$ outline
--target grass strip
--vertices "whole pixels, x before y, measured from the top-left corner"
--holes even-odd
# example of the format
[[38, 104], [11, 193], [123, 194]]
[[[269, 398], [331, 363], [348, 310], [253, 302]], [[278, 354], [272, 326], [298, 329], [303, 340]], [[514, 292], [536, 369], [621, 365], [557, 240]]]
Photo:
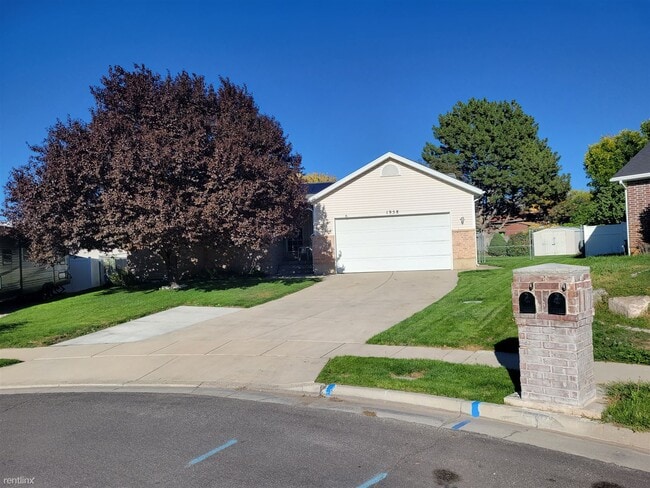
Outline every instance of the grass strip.
[[473, 401], [481, 401], [499, 404], [503, 404], [503, 398], [514, 392], [515, 388], [506, 369], [486, 366], [457, 364], [434, 360], [381, 358], [373, 357], [339, 356], [329, 360], [315, 381], [328, 384], [333, 383], [405, 391], [457, 398]]
[[296, 292], [314, 284], [317, 279], [281, 279], [240, 278], [215, 281], [189, 283], [187, 288], [176, 290], [162, 290], [157, 287], [121, 288], [116, 287], [92, 291], [70, 296], [62, 296], [50, 302], [28, 305], [0, 319], [0, 347], [32, 347], [49, 345], [181, 305], [206, 306], [251, 307]]
[[611, 383], [606, 386], [606, 393], [608, 400], [608, 405], [602, 416], [603, 421], [614, 423], [631, 429], [637, 431], [650, 431], [650, 383], [637, 382], [639, 383]]
[[15, 359], [10, 359], [0, 358], [0, 367], [3, 367], [8, 366], [14, 364], [21, 363], [22, 361]]

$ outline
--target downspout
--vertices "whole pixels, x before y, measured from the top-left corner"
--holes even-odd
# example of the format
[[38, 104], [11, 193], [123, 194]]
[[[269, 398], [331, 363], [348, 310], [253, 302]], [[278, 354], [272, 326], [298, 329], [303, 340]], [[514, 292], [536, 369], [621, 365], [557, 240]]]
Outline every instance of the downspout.
[[627, 250], [627, 255], [631, 255], [630, 238], [630, 219], [628, 213], [629, 206], [628, 205], [628, 195], [627, 186], [623, 180], [618, 182], [624, 187], [625, 191], [625, 210], [626, 220]]
[[[474, 197], [474, 206], [472, 216], [473, 223], [475, 234], [476, 255], [475, 256], [476, 265], [477, 269], [480, 265], [479, 260], [479, 251], [480, 253], [478, 246], [479, 244], [477, 239], [476, 238], [476, 214], [477, 210], [476, 207], [476, 203], [481, 197], [482, 199], [482, 195], [481, 195]], [[484, 244], [483, 239], [481, 242], [482, 246]]]

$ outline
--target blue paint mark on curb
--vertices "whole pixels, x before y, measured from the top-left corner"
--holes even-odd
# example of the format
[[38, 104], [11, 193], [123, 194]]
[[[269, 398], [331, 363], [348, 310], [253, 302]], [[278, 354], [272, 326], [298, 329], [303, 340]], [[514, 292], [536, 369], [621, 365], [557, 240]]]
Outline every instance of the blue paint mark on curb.
[[466, 420], [461, 422], [451, 427], [454, 430], [458, 430], [471, 422], [470, 420]]
[[371, 486], [376, 484], [381, 481], [387, 477], [388, 473], [384, 472], [377, 475], [371, 479], [358, 486], [357, 488], [368, 488]]
[[472, 417], [480, 417], [479, 409], [480, 401], [475, 401], [471, 403], [472, 407], [471, 413]]
[[187, 467], [189, 467], [200, 462], [217, 453], [237, 443], [237, 439], [232, 439], [220, 446], [200, 456], [193, 459], [189, 462]]
[[334, 384], [330, 384], [326, 386], [324, 390], [324, 395], [327, 397], [331, 396], [332, 392], [334, 389], [336, 385]]

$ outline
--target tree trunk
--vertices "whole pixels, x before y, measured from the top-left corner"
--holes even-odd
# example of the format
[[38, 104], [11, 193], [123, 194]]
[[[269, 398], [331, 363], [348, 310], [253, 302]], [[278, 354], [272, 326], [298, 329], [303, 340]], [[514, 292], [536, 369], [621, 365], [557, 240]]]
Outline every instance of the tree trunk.
[[176, 253], [172, 251], [165, 251], [163, 257], [164, 262], [166, 269], [166, 277], [168, 281], [170, 286], [176, 286], [178, 279], [178, 258]]

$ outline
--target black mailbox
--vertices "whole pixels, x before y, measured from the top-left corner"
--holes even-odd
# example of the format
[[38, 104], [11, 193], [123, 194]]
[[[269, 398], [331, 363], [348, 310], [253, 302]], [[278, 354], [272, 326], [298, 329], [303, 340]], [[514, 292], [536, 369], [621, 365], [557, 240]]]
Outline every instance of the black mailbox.
[[529, 292], [525, 292], [519, 295], [519, 313], [536, 313], [536, 305], [535, 298], [533, 294]]
[[556, 315], [566, 315], [566, 299], [561, 293], [555, 292], [551, 293], [548, 299], [548, 313]]

